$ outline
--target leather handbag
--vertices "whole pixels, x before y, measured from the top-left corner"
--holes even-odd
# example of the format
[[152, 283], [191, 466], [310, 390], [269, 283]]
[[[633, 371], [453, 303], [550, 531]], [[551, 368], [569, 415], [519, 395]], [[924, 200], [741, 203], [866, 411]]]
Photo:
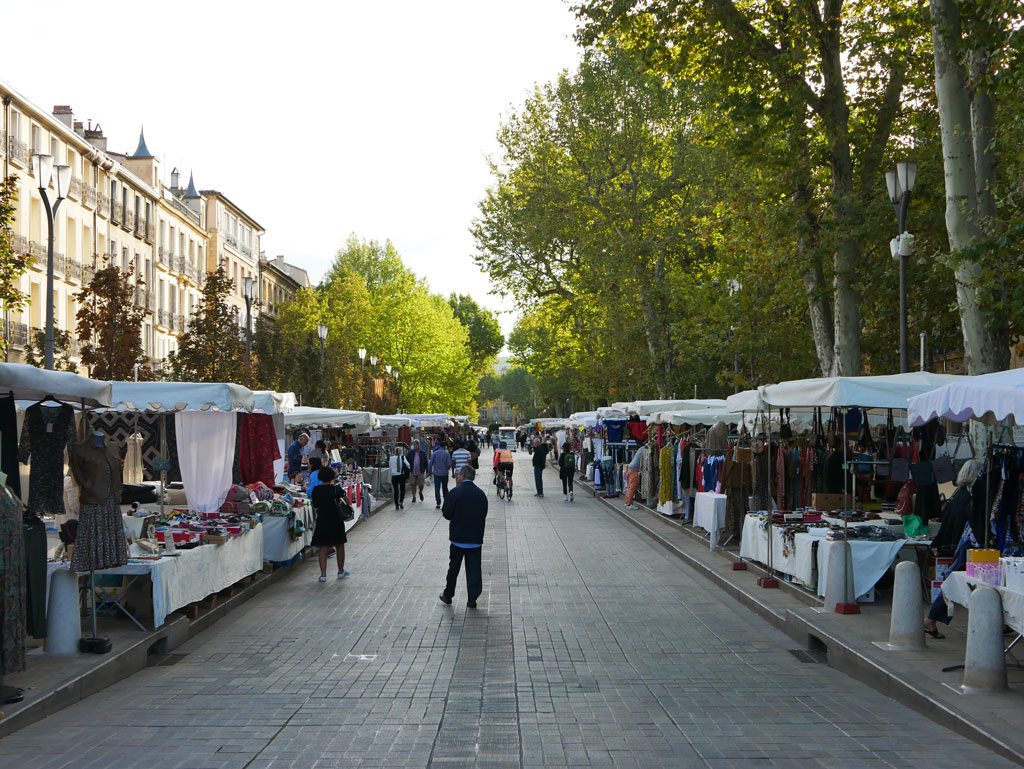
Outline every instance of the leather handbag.
[[949, 483], [955, 481], [955, 470], [951, 458], [948, 456], [936, 457], [932, 462], [932, 470], [936, 484]]
[[889, 479], [895, 482], [906, 483], [910, 478], [910, 463], [907, 458], [895, 457], [890, 461], [889, 472]]
[[934, 484], [936, 482], [933, 470], [933, 463], [929, 461], [916, 462], [910, 466], [910, 473], [916, 487], [918, 488]]

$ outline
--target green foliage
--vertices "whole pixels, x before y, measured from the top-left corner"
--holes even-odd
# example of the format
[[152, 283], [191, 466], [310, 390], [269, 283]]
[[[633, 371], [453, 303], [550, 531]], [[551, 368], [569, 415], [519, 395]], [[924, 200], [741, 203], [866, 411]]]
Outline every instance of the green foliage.
[[[72, 349], [72, 337], [70, 331], [54, 328], [54, 370], [73, 372], [77, 372], [77, 367], [71, 359]], [[45, 329], [34, 329], [30, 335], [25, 351], [25, 363], [42, 368], [45, 363]]]
[[89, 283], [76, 295], [79, 305], [76, 328], [82, 351], [82, 364], [88, 368], [91, 377], [102, 380], [126, 381], [134, 378], [137, 363], [143, 376], [149, 368], [142, 365], [146, 362], [142, 339], [142, 329], [145, 312], [134, 300], [143, 290], [146, 283], [135, 274], [135, 265], [131, 264], [131, 272], [125, 272], [107, 259], [103, 267], [96, 271]]
[[226, 300], [233, 288], [233, 282], [228, 276], [222, 264], [216, 270], [206, 276], [202, 299], [191, 315], [187, 328], [178, 338], [178, 349], [169, 356], [168, 360], [173, 377], [178, 381], [197, 382], [232, 382], [248, 385], [253, 383], [253, 377], [246, 360], [246, 346], [239, 323], [237, 310], [229, 305]]
[[[363, 408], [384, 413], [391, 411], [473, 413], [477, 376], [471, 360], [468, 330], [456, 319], [446, 299], [430, 293], [424, 284], [405, 266], [391, 242], [362, 241], [352, 235], [341, 250], [323, 283], [318, 288], [300, 291], [294, 300], [284, 305], [275, 323], [258, 326], [256, 337], [257, 373], [261, 385], [272, 389], [296, 391], [304, 403], [330, 407]], [[321, 376], [319, 339], [315, 331], [320, 322], [328, 326], [323, 371]], [[376, 374], [382, 381], [381, 396], [377, 396], [371, 377], [370, 356], [378, 358]], [[367, 349], [366, 363], [361, 368], [357, 349]], [[397, 374], [385, 375], [384, 366], [391, 365]]]
[[[19, 289], [21, 276], [28, 268], [31, 258], [26, 254], [17, 253], [14, 247], [13, 236], [13, 226], [17, 196], [17, 178], [12, 175], [0, 180], [0, 310], [6, 313], [19, 311], [25, 307], [27, 296]], [[0, 353], [5, 352], [6, 334], [0, 334]]]
[[490, 367], [505, 342], [497, 317], [493, 312], [479, 305], [471, 296], [452, 293], [447, 300], [455, 317], [467, 330], [470, 359], [470, 364], [475, 372], [481, 372]]

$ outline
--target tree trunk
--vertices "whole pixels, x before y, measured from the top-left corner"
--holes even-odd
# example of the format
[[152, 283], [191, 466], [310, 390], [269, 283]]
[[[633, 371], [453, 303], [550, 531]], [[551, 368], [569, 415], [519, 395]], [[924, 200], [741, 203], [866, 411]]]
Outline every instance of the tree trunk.
[[978, 221], [978, 183], [973, 144], [972, 113], [966, 73], [958, 57], [957, 45], [961, 36], [961, 22], [956, 0], [930, 0], [935, 70], [935, 85], [940, 117], [946, 196], [945, 220], [950, 247], [955, 259], [955, 279], [967, 367], [969, 374], [987, 373], [1005, 368], [1008, 351], [999, 349], [997, 335], [992, 333], [980, 303], [981, 287], [981, 265], [960, 253], [976, 244], [981, 233]]
[[807, 265], [804, 274], [804, 282], [811, 325], [812, 336], [822, 376], [829, 376], [834, 367], [834, 321], [818, 247], [818, 220], [812, 208], [810, 186], [809, 182], [801, 182], [795, 191], [794, 200], [804, 225], [797, 238], [797, 252], [801, 264]]
[[668, 333], [664, 323], [659, 319], [659, 315], [654, 306], [651, 281], [645, 266], [637, 264], [636, 274], [641, 290], [640, 302], [644, 320], [644, 331], [652, 368], [655, 373], [655, 381], [658, 398], [665, 398], [667, 390], [665, 371], [666, 364], [662, 334]]

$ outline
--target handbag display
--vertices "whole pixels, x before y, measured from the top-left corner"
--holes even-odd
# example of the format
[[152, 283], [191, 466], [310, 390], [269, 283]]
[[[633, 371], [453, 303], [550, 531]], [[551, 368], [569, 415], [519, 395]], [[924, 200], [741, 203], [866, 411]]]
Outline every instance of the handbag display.
[[933, 471], [933, 463], [930, 461], [916, 462], [910, 466], [910, 473], [915, 485], [921, 487], [935, 484], [936, 480]]
[[952, 459], [948, 456], [936, 457], [932, 462], [932, 471], [936, 483], [950, 483], [955, 481], [956, 472], [953, 465]]

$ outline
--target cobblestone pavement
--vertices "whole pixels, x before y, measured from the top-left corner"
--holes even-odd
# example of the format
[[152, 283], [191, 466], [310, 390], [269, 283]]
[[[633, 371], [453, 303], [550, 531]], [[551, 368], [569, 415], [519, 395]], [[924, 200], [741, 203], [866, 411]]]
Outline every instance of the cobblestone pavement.
[[492, 498], [483, 562], [485, 585], [479, 610], [466, 609], [463, 584], [452, 608], [438, 603], [447, 559], [447, 526], [430, 500], [380, 514], [351, 533], [349, 547], [350, 579], [318, 585], [316, 565], [308, 563], [182, 647], [176, 664], [150, 668], [0, 742], [0, 767], [286, 769], [322, 767], [638, 767], [642, 769], [701, 767], [997, 767], [1011, 764], [822, 664], [803, 663], [788, 651], [795, 645], [582, 492], [571, 505], [562, 500], [554, 472], [546, 471], [547, 497], [533, 498], [528, 457], [520, 453], [517, 464], [518, 493], [510, 504]]

